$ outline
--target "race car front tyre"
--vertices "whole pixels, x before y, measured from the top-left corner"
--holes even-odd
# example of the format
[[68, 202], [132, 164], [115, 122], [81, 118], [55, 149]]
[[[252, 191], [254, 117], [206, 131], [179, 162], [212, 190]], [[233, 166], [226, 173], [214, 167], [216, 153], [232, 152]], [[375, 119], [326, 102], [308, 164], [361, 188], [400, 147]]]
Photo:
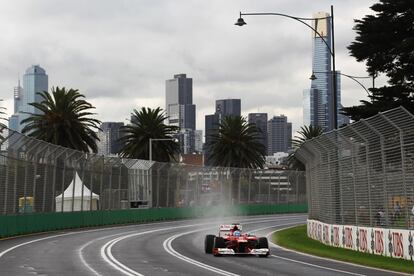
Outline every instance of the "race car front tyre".
[[205, 240], [204, 247], [205, 245], [205, 253], [210, 254], [212, 254], [215, 236], [216, 235], [206, 235]]
[[[221, 237], [215, 237], [214, 240], [214, 244], [213, 248], [215, 249], [220, 248], [224, 248], [226, 247], [225, 242], [225, 240]], [[215, 252], [214, 256], [220, 256], [220, 254], [216, 253]]]
[[258, 238], [258, 241], [257, 248], [261, 249], [262, 248], [267, 248], [267, 249], [269, 248], [268, 243], [268, 241], [266, 237], [262, 237]]
[[[266, 237], [261, 237], [257, 239], [259, 240], [258, 241], [257, 248], [261, 249], [264, 248], [268, 249], [269, 248], [268, 243], [268, 241]], [[259, 255], [259, 257], [268, 257], [268, 254], [264, 255]]]

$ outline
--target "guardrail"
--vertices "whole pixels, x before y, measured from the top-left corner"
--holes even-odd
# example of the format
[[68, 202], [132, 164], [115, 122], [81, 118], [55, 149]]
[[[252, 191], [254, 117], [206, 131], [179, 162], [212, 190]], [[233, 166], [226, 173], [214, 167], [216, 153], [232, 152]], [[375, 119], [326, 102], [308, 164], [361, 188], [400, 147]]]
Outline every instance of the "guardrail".
[[258, 215], [284, 213], [307, 213], [307, 204], [284, 204], [278, 205], [258, 204], [256, 205], [212, 206], [208, 207], [164, 208], [117, 210], [83, 211], [76, 212], [56, 213], [34, 213], [7, 215], [0, 215], [0, 238], [41, 232], [88, 227], [97, 227], [107, 225], [143, 223], [155, 221], [187, 219], [192, 218], [215, 217], [237, 216], [244, 215]]

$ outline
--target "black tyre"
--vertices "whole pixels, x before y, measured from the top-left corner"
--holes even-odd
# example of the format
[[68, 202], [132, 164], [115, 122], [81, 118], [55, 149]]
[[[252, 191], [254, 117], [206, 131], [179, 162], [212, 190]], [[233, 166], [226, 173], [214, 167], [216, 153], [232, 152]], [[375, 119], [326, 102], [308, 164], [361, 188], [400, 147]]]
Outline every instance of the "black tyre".
[[[213, 247], [214, 249], [219, 248], [224, 248], [226, 247], [225, 242], [225, 240], [221, 237], [215, 237], [214, 241], [214, 245]], [[213, 254], [216, 256], [220, 256], [220, 254]]]
[[268, 243], [268, 241], [266, 237], [261, 237], [257, 239], [259, 240], [258, 241], [257, 248], [267, 248], [267, 249], [269, 248]]
[[214, 243], [215, 235], [206, 235], [205, 240], [205, 244], [204, 242], [205, 248], [205, 253], [210, 254], [212, 254], [213, 247]]
[[[268, 241], [266, 237], [262, 237], [258, 238], [257, 248], [261, 249], [264, 248], [268, 249], [269, 248], [268, 243]], [[265, 254], [267, 255], [259, 255], [259, 257], [268, 257], [269, 254]]]

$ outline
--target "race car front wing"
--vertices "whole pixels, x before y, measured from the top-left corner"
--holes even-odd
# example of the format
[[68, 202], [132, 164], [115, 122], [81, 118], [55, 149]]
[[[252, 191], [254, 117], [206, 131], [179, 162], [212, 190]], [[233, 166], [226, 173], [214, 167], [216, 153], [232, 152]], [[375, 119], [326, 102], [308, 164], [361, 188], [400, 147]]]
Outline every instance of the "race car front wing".
[[257, 249], [251, 249], [250, 252], [246, 253], [240, 253], [236, 252], [232, 249], [228, 248], [217, 248], [217, 254], [224, 255], [237, 255], [241, 254], [256, 255], [268, 255], [269, 253], [269, 249], [265, 248]]

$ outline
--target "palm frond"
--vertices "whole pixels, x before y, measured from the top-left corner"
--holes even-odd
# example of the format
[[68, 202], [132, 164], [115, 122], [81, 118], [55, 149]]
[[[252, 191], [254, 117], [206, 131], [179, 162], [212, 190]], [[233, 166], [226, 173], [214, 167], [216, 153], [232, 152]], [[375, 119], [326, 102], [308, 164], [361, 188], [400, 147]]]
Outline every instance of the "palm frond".
[[91, 117], [96, 114], [88, 111], [95, 108], [91, 104], [84, 100], [85, 96], [79, 93], [77, 89], [69, 89], [56, 87], [51, 89], [51, 93], [45, 91], [37, 93], [42, 99], [42, 101], [28, 104], [42, 112], [40, 114], [26, 113], [31, 115], [20, 123], [25, 124], [22, 132], [34, 138], [62, 146], [86, 152], [97, 152], [97, 147], [96, 142], [98, 139], [96, 132], [99, 128], [100, 121]]
[[299, 135], [296, 135], [292, 140], [292, 144], [295, 150], [296, 151], [292, 153], [288, 156], [288, 160], [287, 158], [289, 168], [294, 169], [304, 170], [305, 168], [304, 164], [298, 159], [297, 158], [295, 154], [297, 149], [301, 147], [306, 141], [317, 137], [323, 134], [323, 130], [321, 127], [317, 126], [310, 125], [308, 126], [305, 125], [301, 127], [301, 128], [298, 132]]
[[[173, 135], [176, 134], [179, 129], [178, 127], [165, 125], [164, 122], [167, 118], [161, 108], [152, 109], [143, 107], [139, 111], [134, 109], [132, 113], [131, 125], [124, 126], [121, 130], [123, 134], [119, 141], [124, 145], [119, 154], [124, 157], [149, 160], [149, 139], [172, 139]], [[167, 162], [174, 159], [179, 152], [179, 148], [178, 144], [172, 141], [154, 141], [152, 149], [152, 159], [156, 161]]]
[[260, 132], [254, 124], [247, 124], [245, 117], [235, 116], [230, 116], [224, 118], [219, 124], [217, 132], [211, 135], [209, 144], [207, 146], [211, 152], [210, 159], [215, 166], [233, 167], [244, 168], [262, 168], [265, 161], [265, 146], [260, 142], [261, 134]]

